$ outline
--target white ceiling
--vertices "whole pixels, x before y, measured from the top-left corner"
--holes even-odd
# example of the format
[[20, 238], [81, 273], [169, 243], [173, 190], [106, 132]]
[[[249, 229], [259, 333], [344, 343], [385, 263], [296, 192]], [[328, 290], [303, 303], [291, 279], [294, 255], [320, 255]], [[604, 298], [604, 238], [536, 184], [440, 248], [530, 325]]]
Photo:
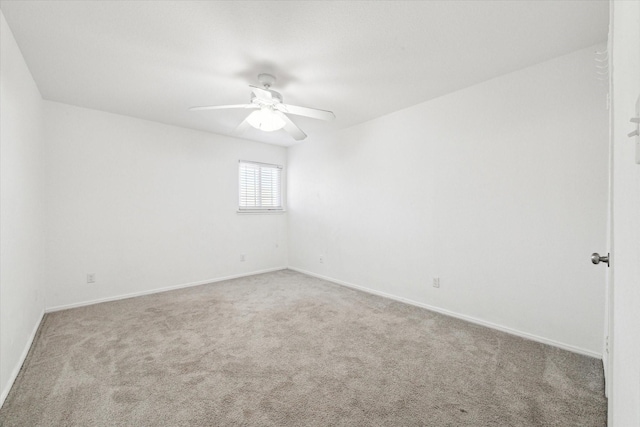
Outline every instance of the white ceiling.
[[[0, 1], [0, 5], [44, 99], [220, 134], [229, 134], [249, 112], [245, 110], [186, 111], [190, 106], [248, 103], [250, 84], [257, 84], [257, 73], [273, 73], [278, 79], [273, 88], [283, 94], [285, 103], [332, 110], [338, 118], [330, 123], [295, 116], [291, 118], [310, 136], [354, 125], [468, 86], [606, 40], [608, 27], [608, 1], [351, 1], [341, 2], [281, 1], [233, 2], [193, 1]], [[268, 133], [251, 130], [244, 138], [289, 146], [296, 142], [283, 131]]]

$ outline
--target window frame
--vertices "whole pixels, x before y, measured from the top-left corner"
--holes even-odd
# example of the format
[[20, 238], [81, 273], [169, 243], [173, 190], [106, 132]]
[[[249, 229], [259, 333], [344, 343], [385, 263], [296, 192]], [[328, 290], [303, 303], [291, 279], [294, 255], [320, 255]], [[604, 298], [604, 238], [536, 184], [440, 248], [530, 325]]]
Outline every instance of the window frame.
[[[283, 178], [284, 170], [284, 166], [280, 165], [249, 160], [238, 160], [238, 173], [237, 177], [238, 181], [238, 189], [237, 198], [238, 196], [237, 211], [238, 214], [280, 214], [286, 212], [285, 203]], [[274, 168], [279, 170], [278, 177], [279, 189], [278, 187], [280, 207], [257, 207], [259, 206], [245, 207], [241, 206], [242, 192], [242, 164], [248, 164], [257, 165], [260, 167]], [[263, 178], [260, 175], [260, 184]]]

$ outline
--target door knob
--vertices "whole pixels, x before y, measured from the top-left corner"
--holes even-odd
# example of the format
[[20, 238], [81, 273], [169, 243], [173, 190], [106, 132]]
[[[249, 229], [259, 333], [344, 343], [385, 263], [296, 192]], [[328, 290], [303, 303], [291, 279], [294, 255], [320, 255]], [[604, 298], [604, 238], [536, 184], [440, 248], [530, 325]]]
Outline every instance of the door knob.
[[606, 255], [608, 256], [601, 256], [597, 253], [593, 253], [591, 257], [591, 260], [593, 264], [598, 264], [601, 262], [606, 263], [608, 267], [609, 265], [609, 254]]

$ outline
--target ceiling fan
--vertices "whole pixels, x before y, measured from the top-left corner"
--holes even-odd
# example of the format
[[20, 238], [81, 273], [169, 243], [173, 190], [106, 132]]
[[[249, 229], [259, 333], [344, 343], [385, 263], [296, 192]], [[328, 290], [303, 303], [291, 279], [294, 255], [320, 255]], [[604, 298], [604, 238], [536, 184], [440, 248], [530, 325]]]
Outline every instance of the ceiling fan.
[[275, 81], [275, 77], [269, 74], [259, 74], [258, 79], [263, 88], [249, 85], [252, 92], [249, 104], [226, 105], [216, 106], [200, 106], [188, 108], [191, 111], [221, 109], [233, 109], [244, 108], [257, 110], [249, 114], [235, 129], [232, 133], [239, 136], [250, 126], [263, 131], [269, 132], [283, 129], [296, 140], [302, 140], [307, 136], [286, 114], [290, 114], [324, 120], [332, 120], [336, 118], [333, 112], [324, 110], [284, 104], [282, 94], [270, 89]]

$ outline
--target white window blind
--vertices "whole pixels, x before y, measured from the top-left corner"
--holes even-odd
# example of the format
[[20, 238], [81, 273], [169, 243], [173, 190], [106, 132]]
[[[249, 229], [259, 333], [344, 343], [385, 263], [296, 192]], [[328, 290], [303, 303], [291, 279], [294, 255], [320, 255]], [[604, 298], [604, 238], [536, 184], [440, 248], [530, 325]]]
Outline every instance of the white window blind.
[[282, 166], [245, 161], [239, 161], [239, 210], [256, 211], [282, 210], [281, 189], [281, 176]]

